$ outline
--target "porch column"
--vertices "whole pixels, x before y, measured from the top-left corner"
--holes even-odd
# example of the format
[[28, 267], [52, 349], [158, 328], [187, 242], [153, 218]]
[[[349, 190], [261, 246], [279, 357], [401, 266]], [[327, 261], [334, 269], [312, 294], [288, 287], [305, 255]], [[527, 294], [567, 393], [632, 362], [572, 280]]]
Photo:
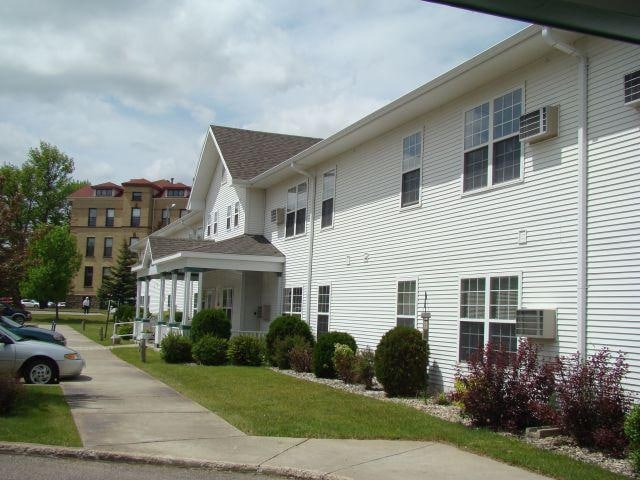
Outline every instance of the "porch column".
[[195, 310], [196, 312], [200, 312], [203, 308], [204, 301], [203, 290], [203, 272], [199, 272], [198, 275], [197, 283], [198, 287], [198, 301], [196, 307], [195, 305]]
[[175, 322], [176, 303], [177, 279], [178, 275], [176, 271], [173, 271], [171, 275], [171, 300], [170, 307], [169, 313], [170, 311], [169, 322], [171, 323]]
[[163, 321], [163, 318], [165, 309], [164, 305], [165, 301], [165, 278], [164, 274], [161, 274], [160, 281], [159, 307], [158, 320], [159, 321]]
[[143, 299], [143, 317], [147, 319], [149, 312], [149, 291], [150, 281], [149, 277], [145, 277], [145, 295]]
[[135, 312], [135, 318], [139, 318], [140, 314], [140, 310], [141, 304], [140, 306], [141, 286], [141, 281], [137, 277], [136, 282], [136, 291]]
[[276, 273], [277, 277], [277, 286], [278, 290], [277, 295], [277, 301], [278, 309], [277, 316], [278, 316], [282, 315], [283, 309], [283, 300], [284, 302], [283, 293], [283, 288], [282, 273], [277, 272], [279, 273]]
[[183, 316], [183, 325], [189, 325], [192, 316], [191, 309], [192, 302], [191, 289], [191, 271], [185, 271], [184, 278], [184, 301], [183, 303], [184, 307]]

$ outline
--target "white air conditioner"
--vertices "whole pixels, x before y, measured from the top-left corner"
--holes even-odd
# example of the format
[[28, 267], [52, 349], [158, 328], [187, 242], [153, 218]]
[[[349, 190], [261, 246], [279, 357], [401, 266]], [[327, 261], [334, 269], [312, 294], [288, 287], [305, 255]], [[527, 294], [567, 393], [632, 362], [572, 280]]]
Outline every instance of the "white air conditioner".
[[516, 313], [516, 335], [536, 339], [556, 339], [556, 323], [557, 312], [553, 309], [519, 309]]
[[519, 140], [530, 144], [558, 136], [558, 106], [546, 106], [520, 116]]
[[640, 108], [640, 70], [631, 73], [624, 76], [624, 99], [625, 105], [632, 106], [636, 108]]
[[277, 223], [277, 225], [281, 225], [284, 224], [285, 219], [284, 210], [283, 208], [279, 208], [271, 210], [271, 222], [273, 223]]

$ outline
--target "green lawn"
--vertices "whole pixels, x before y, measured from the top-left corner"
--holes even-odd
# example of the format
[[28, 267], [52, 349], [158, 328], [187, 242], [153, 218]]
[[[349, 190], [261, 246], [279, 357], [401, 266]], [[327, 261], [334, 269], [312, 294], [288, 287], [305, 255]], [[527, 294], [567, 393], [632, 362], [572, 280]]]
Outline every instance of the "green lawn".
[[625, 478], [595, 466], [573, 460], [568, 457], [543, 451], [519, 441], [487, 430], [469, 428], [435, 418], [408, 407], [335, 390], [328, 387], [282, 375], [265, 368], [224, 366], [212, 367], [165, 364], [156, 351], [147, 350], [147, 363], [141, 364], [137, 349], [113, 349], [114, 354], [151, 374], [225, 419], [246, 433], [256, 435], [295, 437], [374, 439], [391, 439], [441, 441], [555, 478], [580, 480]]
[[24, 394], [20, 398], [17, 407], [11, 415], [0, 417], [0, 440], [4, 441], [34, 443], [67, 446], [82, 446], [80, 438], [71, 414], [70, 409], [59, 386], [26, 386]]

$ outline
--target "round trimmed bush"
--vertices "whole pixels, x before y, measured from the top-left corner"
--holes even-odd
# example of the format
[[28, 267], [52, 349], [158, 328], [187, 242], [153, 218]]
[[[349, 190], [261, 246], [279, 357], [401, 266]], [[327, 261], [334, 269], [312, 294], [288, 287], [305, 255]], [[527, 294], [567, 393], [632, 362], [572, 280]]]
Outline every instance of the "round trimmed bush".
[[228, 340], [231, 335], [231, 324], [225, 313], [222, 309], [205, 309], [200, 311], [193, 317], [190, 331], [192, 340], [195, 342], [205, 335], [209, 334], [221, 338]]
[[[272, 321], [266, 336], [266, 355], [269, 362], [273, 365], [277, 364], [275, 359], [276, 349], [276, 344], [279, 344], [284, 339], [288, 337], [300, 336], [307, 340], [312, 346], [314, 343], [314, 338], [308, 324], [298, 317], [292, 316], [284, 315], [277, 318]], [[284, 347], [280, 346], [279, 349], [281, 352]]]
[[226, 363], [227, 355], [228, 342], [226, 339], [217, 337], [207, 333], [194, 343], [192, 350], [194, 360], [198, 363], [204, 365], [221, 365]]
[[390, 396], [415, 396], [419, 390], [425, 386], [425, 378], [428, 356], [428, 348], [417, 329], [404, 326], [398, 326], [387, 332], [382, 338], [376, 350], [375, 357], [375, 370], [377, 379], [383, 386], [386, 393]]
[[260, 366], [262, 362], [263, 342], [258, 338], [246, 335], [241, 335], [233, 337], [229, 342], [227, 353], [227, 357], [230, 362], [235, 365], [256, 366]]
[[170, 334], [163, 338], [161, 345], [161, 357], [168, 363], [181, 363], [190, 362], [192, 358], [191, 352], [192, 348], [192, 344], [189, 339], [180, 335]]
[[345, 332], [329, 332], [320, 335], [313, 351], [313, 371], [316, 376], [320, 378], [336, 378], [336, 371], [333, 362], [333, 357], [336, 343], [347, 345], [353, 352], [357, 351], [357, 345], [355, 339], [349, 334]]

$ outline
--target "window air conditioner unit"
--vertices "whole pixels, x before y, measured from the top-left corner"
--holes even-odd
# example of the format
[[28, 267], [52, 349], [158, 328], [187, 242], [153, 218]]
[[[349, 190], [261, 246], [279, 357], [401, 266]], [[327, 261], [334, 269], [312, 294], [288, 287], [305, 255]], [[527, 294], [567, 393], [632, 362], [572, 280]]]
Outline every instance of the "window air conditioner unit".
[[534, 339], [556, 339], [556, 319], [557, 313], [555, 309], [521, 309], [516, 312], [516, 336], [526, 337]]
[[271, 210], [271, 222], [280, 225], [284, 224], [285, 219], [284, 210], [283, 208], [279, 208]]
[[525, 114], [520, 117], [519, 140], [530, 144], [558, 136], [558, 106], [546, 106]]
[[624, 76], [624, 99], [625, 105], [632, 106], [636, 108], [640, 108], [640, 70], [631, 73]]

